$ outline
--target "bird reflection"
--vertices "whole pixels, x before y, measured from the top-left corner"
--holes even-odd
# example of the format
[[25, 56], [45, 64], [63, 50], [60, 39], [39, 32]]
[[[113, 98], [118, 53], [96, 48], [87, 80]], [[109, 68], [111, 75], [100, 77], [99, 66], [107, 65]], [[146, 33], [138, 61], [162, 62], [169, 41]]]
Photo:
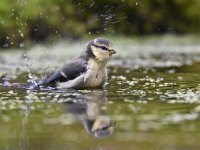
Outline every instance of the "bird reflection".
[[100, 91], [94, 90], [96, 91], [90, 91], [92, 92], [82, 94], [82, 99], [75, 102], [72, 101], [68, 102], [64, 102], [65, 110], [73, 115], [81, 122], [88, 134], [89, 134], [97, 138], [103, 138], [108, 137], [112, 135], [114, 131], [115, 125], [114, 121], [108, 116], [106, 115], [106, 111], [107, 99], [105, 91]]

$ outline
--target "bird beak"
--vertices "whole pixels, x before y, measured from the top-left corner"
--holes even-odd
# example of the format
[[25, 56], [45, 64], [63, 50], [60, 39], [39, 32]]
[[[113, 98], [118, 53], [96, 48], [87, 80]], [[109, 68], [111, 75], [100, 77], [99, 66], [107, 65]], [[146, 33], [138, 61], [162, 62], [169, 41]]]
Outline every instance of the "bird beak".
[[113, 50], [109, 50], [109, 55], [112, 55], [116, 53], [116, 51], [112, 49]]

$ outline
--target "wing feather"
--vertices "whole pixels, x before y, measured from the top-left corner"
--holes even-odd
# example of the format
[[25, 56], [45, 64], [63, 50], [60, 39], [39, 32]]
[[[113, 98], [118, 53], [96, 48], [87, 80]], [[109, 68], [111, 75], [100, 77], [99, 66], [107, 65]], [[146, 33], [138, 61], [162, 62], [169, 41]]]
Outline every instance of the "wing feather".
[[58, 82], [64, 82], [75, 79], [77, 77], [81, 74], [84, 73], [87, 69], [87, 63], [86, 59], [80, 57], [76, 59], [75, 60], [68, 64], [59, 71], [55, 73], [51, 76], [45, 80], [44, 85], [46, 85], [50, 86], [54, 85]]

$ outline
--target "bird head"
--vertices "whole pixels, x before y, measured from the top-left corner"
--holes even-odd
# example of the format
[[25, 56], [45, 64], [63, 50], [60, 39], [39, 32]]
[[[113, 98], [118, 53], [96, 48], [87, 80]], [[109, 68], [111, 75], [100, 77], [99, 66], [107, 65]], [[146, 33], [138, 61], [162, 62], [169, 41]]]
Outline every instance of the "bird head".
[[99, 37], [100, 38], [97, 38], [93, 40], [88, 44], [87, 49], [87, 50], [90, 54], [91, 55], [95, 57], [95, 59], [102, 61], [107, 61], [112, 55], [116, 53], [117, 52], [113, 49], [113, 45], [108, 39]]

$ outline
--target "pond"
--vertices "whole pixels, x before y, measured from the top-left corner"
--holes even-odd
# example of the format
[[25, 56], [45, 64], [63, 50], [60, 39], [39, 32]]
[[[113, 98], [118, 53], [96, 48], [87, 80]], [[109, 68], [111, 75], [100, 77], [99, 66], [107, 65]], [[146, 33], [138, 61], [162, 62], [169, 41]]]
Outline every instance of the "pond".
[[2, 51], [0, 53], [0, 143], [0, 149], [5, 150], [23, 150], [27, 149], [32, 150], [69, 149], [86, 150], [90, 149], [95, 150], [119, 150], [123, 149], [152, 150], [159, 149], [168, 150], [199, 149], [200, 127], [200, 44], [192, 38], [185, 37], [181, 38], [167, 36], [165, 37], [154, 37], [141, 39], [119, 38], [111, 38], [115, 47], [118, 51], [117, 55], [111, 59], [108, 66], [109, 72], [109, 80], [105, 90], [26, 90], [17, 88], [17, 86], [43, 77], [58, 69], [72, 58], [78, 55], [85, 46], [86, 41], [72, 42], [63, 41], [46, 46], [42, 45], [36, 45], [30, 49]]

